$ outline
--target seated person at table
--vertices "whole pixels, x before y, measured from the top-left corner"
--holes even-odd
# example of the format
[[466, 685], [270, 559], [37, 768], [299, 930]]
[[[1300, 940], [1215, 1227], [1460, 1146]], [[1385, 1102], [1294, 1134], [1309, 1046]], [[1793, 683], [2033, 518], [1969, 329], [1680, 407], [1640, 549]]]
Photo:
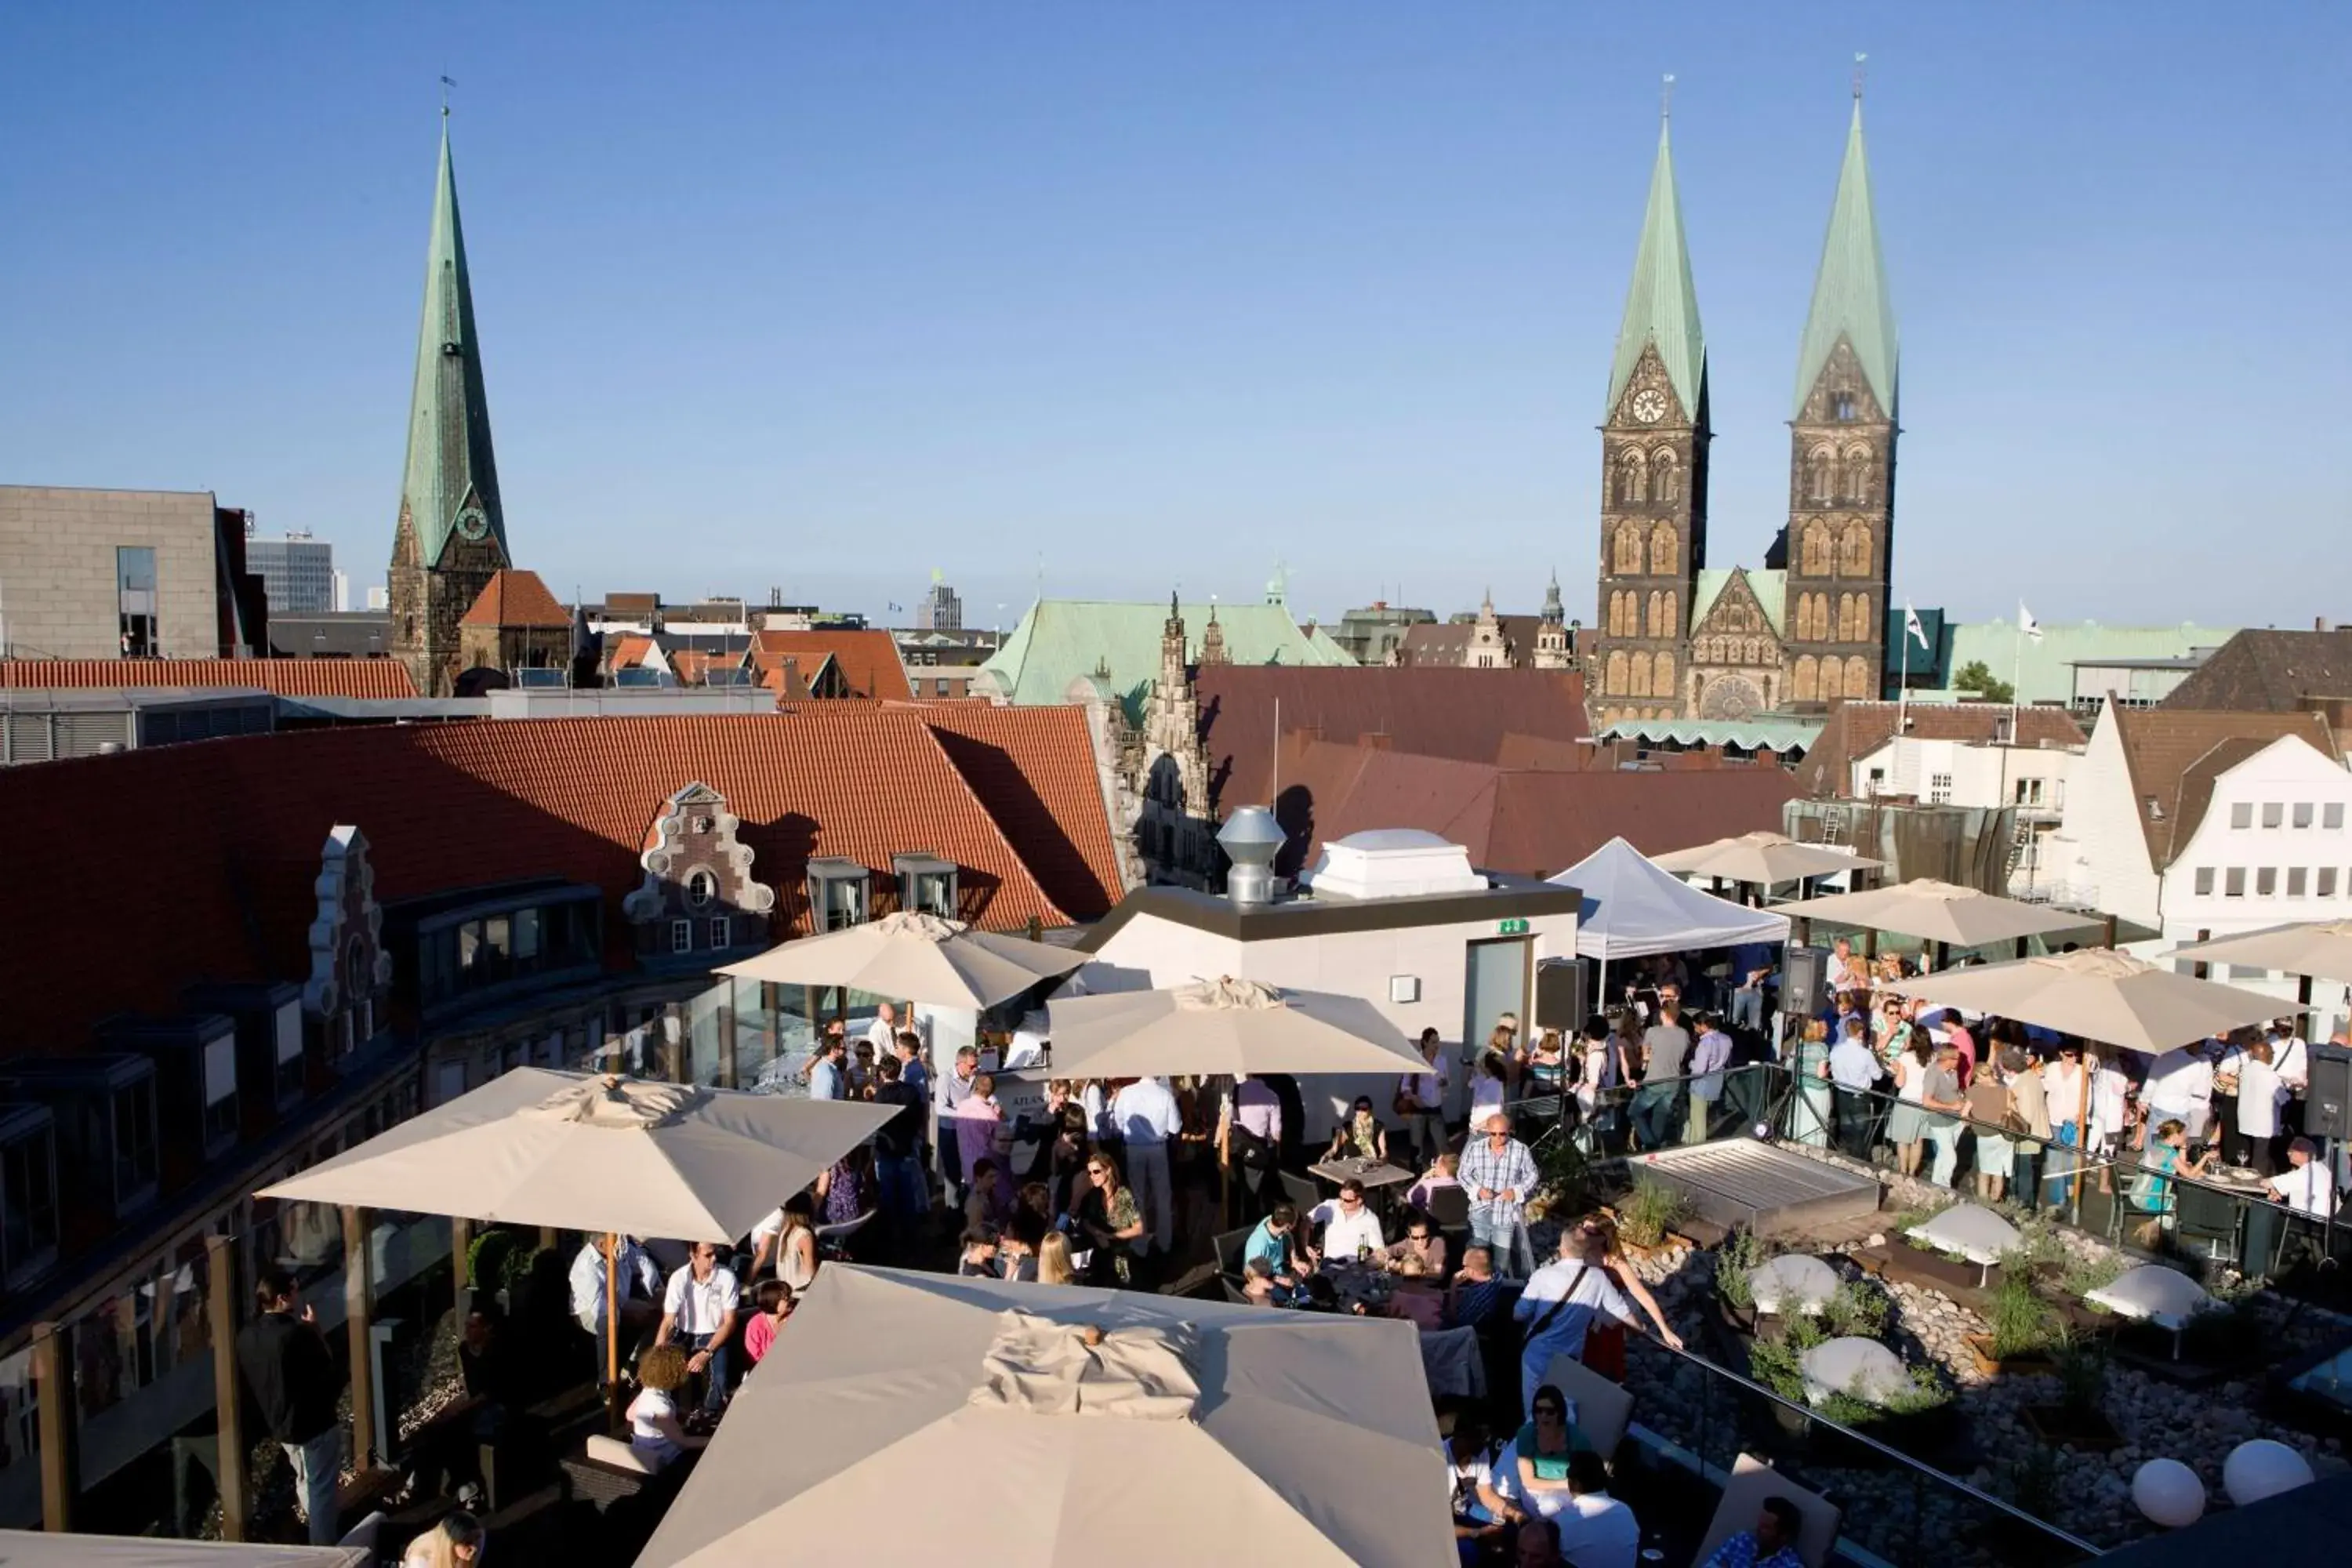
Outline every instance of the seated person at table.
[[1048, 1228], [1045, 1223], [1033, 1212], [1024, 1207], [1016, 1209], [1002, 1233], [1000, 1255], [1003, 1275], [1009, 1280], [1035, 1283], [1038, 1276], [1038, 1248]]
[[1442, 1188], [1459, 1188], [1461, 1184], [1458, 1178], [1460, 1154], [1452, 1151], [1444, 1151], [1438, 1153], [1433, 1161], [1408, 1191], [1406, 1201], [1411, 1207], [1428, 1208], [1431, 1193]]
[[2150, 1131], [2141, 1157], [2142, 1171], [2129, 1200], [2133, 1208], [2143, 1214], [2160, 1215], [2169, 1212], [2173, 1179], [2175, 1175], [2201, 1176], [2218, 1151], [2209, 1148], [2204, 1154], [2193, 1160], [2185, 1158], [2186, 1125], [2178, 1119], [2166, 1119]]
[[1798, 1548], [1803, 1520], [1798, 1508], [1785, 1497], [1767, 1498], [1753, 1531], [1735, 1534], [1709, 1559], [1703, 1568], [1802, 1568], [1802, 1560]]
[[1332, 1141], [1325, 1154], [1327, 1160], [1357, 1159], [1383, 1163], [1387, 1154], [1385, 1131], [1379, 1121], [1370, 1097], [1359, 1096], [1354, 1102], [1350, 1117], [1335, 1130]]
[[1466, 1565], [1478, 1562], [1483, 1543], [1496, 1540], [1506, 1526], [1502, 1515], [1508, 1504], [1494, 1489], [1498, 1454], [1485, 1418], [1474, 1408], [1465, 1408], [1456, 1415], [1452, 1434], [1442, 1445], [1447, 1462], [1454, 1530], [1463, 1563]]
[[1442, 1280], [1445, 1276], [1446, 1242], [1435, 1234], [1434, 1223], [1426, 1213], [1416, 1210], [1407, 1216], [1405, 1237], [1391, 1246], [1386, 1251], [1386, 1264], [1391, 1272], [1410, 1278]]
[[984, 1157], [974, 1163], [970, 1193], [964, 1204], [964, 1213], [967, 1228], [985, 1225], [1001, 1226], [1009, 1216], [1012, 1205], [1005, 1201], [1006, 1177], [993, 1158]]
[[2334, 1177], [2326, 1165], [2317, 1160], [2317, 1144], [2309, 1137], [2296, 1136], [2288, 1146], [2289, 1169], [2266, 1180], [2263, 1185], [2291, 1212], [2315, 1219], [2326, 1219], [2335, 1208]]
[[1281, 1202], [1255, 1226], [1243, 1247], [1244, 1264], [1253, 1259], [1265, 1259], [1273, 1275], [1297, 1277], [1307, 1272], [1309, 1267], [1297, 1229], [1296, 1207], [1291, 1203]]
[[795, 1309], [797, 1297], [792, 1288], [780, 1279], [772, 1279], [761, 1283], [754, 1292], [754, 1313], [745, 1326], [743, 1342], [748, 1359], [756, 1365], [772, 1347], [778, 1331]]
[[957, 1271], [959, 1278], [1001, 1278], [998, 1263], [999, 1243], [998, 1235], [992, 1227], [982, 1226], [968, 1228], [961, 1237], [961, 1252]]
[[1475, 1245], [1465, 1248], [1460, 1270], [1447, 1289], [1443, 1321], [1449, 1326], [1476, 1328], [1495, 1318], [1505, 1300], [1504, 1282], [1494, 1274], [1491, 1251], [1486, 1247]]
[[1590, 1448], [1570, 1419], [1566, 1396], [1558, 1386], [1547, 1384], [1538, 1389], [1531, 1403], [1532, 1418], [1519, 1429], [1513, 1442], [1521, 1492], [1531, 1511], [1549, 1517], [1570, 1508], [1570, 1461], [1579, 1448]]
[[1319, 1205], [1311, 1217], [1324, 1228], [1318, 1259], [1337, 1262], [1369, 1259], [1386, 1256], [1387, 1243], [1378, 1216], [1367, 1205], [1362, 1183], [1351, 1177], [1341, 1183], [1338, 1198]]
[[649, 1468], [660, 1469], [687, 1450], [704, 1447], [708, 1438], [686, 1431], [680, 1420], [675, 1394], [688, 1380], [688, 1357], [677, 1344], [663, 1344], [647, 1351], [640, 1358], [637, 1372], [640, 1390], [626, 1410], [631, 1426], [630, 1447]]
[[1642, 1528], [1629, 1506], [1608, 1494], [1608, 1468], [1598, 1453], [1581, 1448], [1569, 1461], [1570, 1508], [1554, 1516], [1562, 1562], [1575, 1568], [1637, 1568]]

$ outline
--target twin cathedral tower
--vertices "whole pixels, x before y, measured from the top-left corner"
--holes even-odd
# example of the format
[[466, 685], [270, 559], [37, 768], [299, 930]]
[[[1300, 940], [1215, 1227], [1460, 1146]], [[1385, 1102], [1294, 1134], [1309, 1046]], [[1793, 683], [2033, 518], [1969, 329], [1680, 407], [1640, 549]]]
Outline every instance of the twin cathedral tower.
[[[1741, 719], [1769, 710], [1814, 710], [1837, 699], [1879, 697], [1885, 665], [1897, 410], [1897, 337], [1872, 209], [1858, 89], [1831, 218], [1801, 345], [1792, 410], [1788, 525], [1759, 572], [1706, 567], [1709, 435], [1707, 363], [1665, 125], [1662, 132], [1604, 410], [1597, 626], [1581, 649], [1595, 719]], [[498, 572], [513, 564], [499, 494], [445, 110], [402, 492], [389, 574], [390, 643], [425, 695], [448, 694], [460, 668], [459, 624]]]
[[1897, 409], [1897, 336], [1873, 214], [1858, 90], [1827, 235], [1801, 343], [1792, 406], [1788, 522], [1759, 571], [1706, 567], [1709, 421], [1707, 363], [1666, 131], [1664, 124], [1604, 408], [1597, 632], [1584, 638], [1589, 701], [1599, 721], [1665, 718], [1740, 720], [1763, 712], [1815, 710], [1840, 698], [1879, 698], [1885, 659]]

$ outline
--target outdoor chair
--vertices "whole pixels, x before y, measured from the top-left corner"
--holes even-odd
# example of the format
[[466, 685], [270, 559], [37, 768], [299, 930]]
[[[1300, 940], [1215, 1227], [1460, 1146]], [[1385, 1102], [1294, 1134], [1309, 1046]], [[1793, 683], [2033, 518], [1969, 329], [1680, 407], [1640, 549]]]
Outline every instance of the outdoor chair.
[[1218, 1234], [1213, 1239], [1215, 1261], [1219, 1273], [1237, 1280], [1243, 1272], [1243, 1255], [1245, 1245], [1255, 1231], [1255, 1226], [1247, 1226]]
[[[2174, 1238], [2185, 1247], [2194, 1245], [2209, 1258], [2236, 1257], [2240, 1204], [2233, 1195], [2192, 1183], [2179, 1184], [2175, 1193]], [[2247, 1260], [2258, 1264], [2266, 1260]]]
[[1285, 1196], [1296, 1206], [1302, 1226], [1308, 1223], [1308, 1215], [1324, 1201], [1321, 1193], [1313, 1178], [1285, 1170], [1278, 1173]]
[[869, 1207], [849, 1221], [814, 1227], [813, 1234], [820, 1257], [828, 1259], [839, 1259], [845, 1256], [847, 1242], [874, 1218], [878, 1210]]
[[1544, 1382], [1559, 1387], [1572, 1405], [1576, 1428], [1604, 1460], [1612, 1458], [1631, 1423], [1634, 1397], [1624, 1387], [1583, 1364], [1579, 1356], [1556, 1355], [1547, 1369]]
[[1786, 1499], [1797, 1508], [1804, 1521], [1798, 1552], [1807, 1568], [1822, 1568], [1837, 1539], [1842, 1510], [1819, 1495], [1795, 1484], [1750, 1454], [1740, 1453], [1726, 1485], [1706, 1536], [1690, 1562], [1703, 1565], [1733, 1535], [1753, 1530], [1765, 1500], [1775, 1496]]
[[1219, 1278], [1225, 1298], [1231, 1303], [1244, 1305], [1255, 1305], [1231, 1275], [1220, 1273]]

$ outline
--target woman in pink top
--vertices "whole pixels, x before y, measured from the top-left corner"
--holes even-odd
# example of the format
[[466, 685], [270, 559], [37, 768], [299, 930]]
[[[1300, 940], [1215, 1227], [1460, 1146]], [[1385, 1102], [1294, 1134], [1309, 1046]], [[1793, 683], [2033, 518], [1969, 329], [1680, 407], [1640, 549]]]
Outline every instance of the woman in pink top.
[[745, 1327], [743, 1343], [747, 1356], [755, 1364], [762, 1359], [773, 1342], [777, 1332], [794, 1310], [796, 1296], [792, 1288], [780, 1279], [772, 1279], [762, 1282], [754, 1293], [756, 1311]]

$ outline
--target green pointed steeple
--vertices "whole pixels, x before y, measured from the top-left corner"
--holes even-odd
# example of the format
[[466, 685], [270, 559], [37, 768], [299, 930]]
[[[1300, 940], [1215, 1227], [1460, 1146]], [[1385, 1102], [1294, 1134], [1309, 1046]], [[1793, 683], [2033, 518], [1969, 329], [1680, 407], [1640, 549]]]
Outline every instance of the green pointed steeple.
[[420, 563], [428, 569], [438, 563], [453, 532], [468, 539], [495, 538], [501, 554], [508, 553], [445, 109], [402, 498], [416, 536]]
[[1685, 239], [1666, 123], [1663, 120], [1657, 154], [1604, 409], [1604, 420], [1613, 414], [1646, 346], [1654, 344], [1685, 414], [1695, 422], [1701, 417], [1700, 397], [1705, 379], [1705, 351], [1697, 303]]
[[1805, 404], [1842, 336], [1849, 343], [1879, 405], [1890, 419], [1895, 417], [1897, 395], [1897, 334], [1874, 219], [1864, 150], [1861, 100], [1857, 89], [1838, 186], [1802, 341], [1795, 393], [1795, 417], [1802, 417]]

